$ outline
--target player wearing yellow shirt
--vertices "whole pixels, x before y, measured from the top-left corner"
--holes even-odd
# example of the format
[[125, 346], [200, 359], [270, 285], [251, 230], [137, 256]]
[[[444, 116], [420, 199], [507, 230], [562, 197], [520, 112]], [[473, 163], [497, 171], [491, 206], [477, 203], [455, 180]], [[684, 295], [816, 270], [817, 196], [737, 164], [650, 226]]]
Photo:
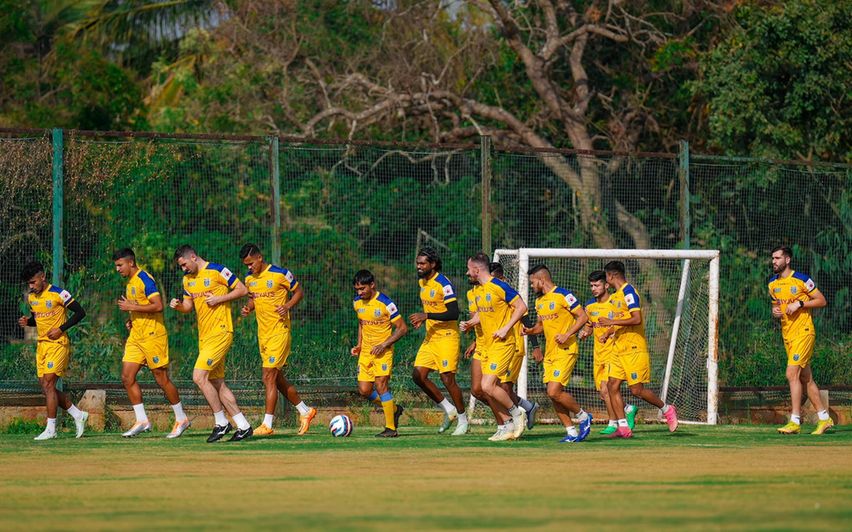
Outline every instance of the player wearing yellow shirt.
[[[582, 329], [589, 319], [576, 297], [570, 290], [556, 286], [546, 265], [538, 264], [528, 271], [530, 284], [537, 296], [535, 304], [538, 322], [532, 327], [525, 327], [523, 333], [529, 335], [543, 333], [545, 337], [544, 370], [543, 382], [556, 411], [566, 430], [566, 435], [560, 443], [570, 443], [583, 441], [589, 434], [593, 417], [583, 410], [572, 396], [565, 388], [568, 384], [579, 355], [576, 333]], [[571, 413], [575, 413], [580, 423], [579, 430], [572, 424]]]
[[115, 252], [112, 257], [116, 270], [127, 282], [124, 293], [117, 302], [118, 308], [130, 314], [125, 324], [129, 332], [122, 361], [122, 381], [136, 416], [136, 423], [122, 436], [133, 437], [143, 432], [150, 431], [151, 425], [144, 408], [141, 391], [136, 378], [142, 366], [147, 365], [174, 411], [175, 421], [172, 430], [166, 437], [171, 439], [179, 437], [191, 425], [182, 407], [177, 389], [170, 379], [168, 373], [169, 355], [167, 334], [163, 319], [163, 301], [159, 290], [153, 278], [145, 271], [138, 267], [135, 254], [131, 248], [123, 248]]
[[404, 407], [394, 404], [393, 396], [389, 389], [389, 381], [393, 365], [393, 345], [409, 331], [395, 303], [387, 296], [377, 290], [374, 275], [367, 270], [360, 270], [354, 275], [353, 286], [356, 293], [353, 305], [358, 321], [358, 343], [350, 351], [353, 356], [358, 356], [358, 385], [360, 394], [381, 406], [384, 413], [386, 428], [376, 437], [398, 437], [398, 423]]
[[292, 332], [290, 312], [304, 297], [303, 287], [289, 270], [265, 262], [258, 245], [246, 243], [240, 250], [239, 255], [243, 263], [250, 270], [245, 282], [249, 297], [248, 303], [240, 310], [244, 317], [255, 311], [257, 321], [258, 337], [262, 367], [262, 378], [265, 388], [265, 414], [263, 423], [254, 430], [254, 435], [261, 436], [271, 435], [279, 391], [295, 406], [300, 416], [298, 435], [306, 434], [317, 411], [307, 406], [301, 399], [297, 390], [287, 379], [284, 371], [291, 349]]
[[[468, 422], [465, 410], [462, 392], [456, 381], [460, 346], [460, 336], [458, 326], [459, 309], [455, 289], [449, 279], [441, 273], [441, 259], [434, 249], [426, 247], [420, 250], [414, 260], [419, 280], [420, 297], [424, 311], [410, 315], [409, 320], [414, 328], [418, 329], [425, 324], [426, 336], [415, 358], [412, 376], [414, 381], [444, 412], [444, 420], [437, 432], [442, 433], [448, 429], [454, 419], [458, 419], [458, 424], [452, 435], [462, 435], [468, 433]], [[442, 381], [453, 402], [448, 401], [434, 383], [428, 378], [431, 371], [438, 371]]]
[[591, 272], [588, 278], [593, 298], [586, 303], [585, 310], [589, 320], [584, 327], [578, 334], [579, 339], [593, 337], [593, 373], [595, 386], [599, 392], [601, 400], [605, 403], [609, 419], [609, 425], [602, 430], [601, 434], [608, 435], [614, 433], [617, 429], [617, 421], [618, 417], [612, 407], [607, 387], [608, 381], [610, 360], [613, 355], [613, 349], [614, 342], [611, 337], [604, 337], [608, 327], [599, 323], [602, 317], [615, 318], [615, 311], [610, 300], [605, 272], [601, 270]]
[[809, 276], [791, 269], [792, 251], [789, 247], [779, 246], [772, 250], [772, 268], [774, 274], [768, 285], [772, 306], [772, 316], [781, 321], [782, 336], [787, 356], [786, 377], [790, 387], [792, 410], [789, 423], [777, 431], [783, 434], [796, 434], [800, 433], [801, 417], [801, 407], [803, 388], [807, 390], [808, 397], [818, 411], [818, 424], [812, 434], [822, 434], [835, 425], [821, 401], [819, 390], [813, 378], [810, 364], [815, 342], [815, 331], [810, 309], [826, 307], [827, 301]]
[[204, 261], [190, 245], [184, 245], [175, 250], [174, 259], [185, 274], [183, 280], [183, 298], [170, 300], [170, 307], [182, 313], [189, 313], [195, 310], [197, 316], [199, 353], [193, 372], [193, 380], [204, 396], [213, 412], [215, 426], [207, 441], [211, 443], [218, 441], [233, 429], [225, 414], [226, 409], [238, 426], [230, 441], [239, 441], [251, 437], [253, 430], [241, 411], [232, 392], [225, 383], [225, 359], [233, 341], [233, 325], [231, 311], [231, 302], [247, 294], [247, 289], [234, 273], [222, 265]]
[[[88, 417], [88, 413], [80, 410], [75, 406], [65, 393], [57, 389], [57, 382], [64, 374], [70, 359], [70, 342], [66, 332], [82, 320], [86, 314], [81, 305], [64, 289], [54, 286], [47, 282], [43, 266], [35, 261], [25, 264], [21, 272], [21, 279], [28, 285], [27, 302], [31, 313], [30, 317], [23, 316], [17, 321], [21, 327], [33, 326], [37, 328], [36, 366], [38, 380], [46, 399], [47, 423], [45, 430], [34, 439], [38, 441], [56, 438], [56, 417], [58, 407], [62, 407], [74, 418], [77, 438], [82, 437]], [[73, 313], [70, 319], [66, 316], [69, 310]]]
[[[601, 317], [598, 322], [604, 326], [611, 327], [603, 336], [606, 342], [612, 335], [616, 354], [611, 358], [608, 385], [608, 389], [614, 412], [619, 413], [624, 411], [624, 402], [620, 392], [622, 382], [626, 381], [633, 396], [641, 399], [661, 409], [671, 432], [676, 431], [678, 423], [675, 405], [664, 404], [652, 390], [644, 387], [644, 383], [650, 382], [650, 358], [646, 341], [640, 298], [634, 287], [626, 281], [624, 264], [619, 261], [611, 261], [604, 266], [607, 284], [616, 289], [610, 299], [617, 312], [615, 318]], [[628, 438], [633, 435], [626, 418], [619, 418], [618, 429], [608, 436]]]
[[526, 417], [524, 410], [514, 403], [509, 395], [498, 383], [499, 377], [507, 372], [516, 352], [513, 328], [527, 311], [527, 306], [514, 289], [504, 282], [490, 276], [488, 257], [481, 252], [468, 259], [468, 275], [480, 282], [476, 299], [477, 312], [471, 319], [459, 325], [463, 331], [473, 329], [477, 324], [481, 325], [483, 335], [480, 350], [482, 374], [481, 381], [482, 390], [496, 415], [498, 430], [488, 439], [492, 441], [503, 441], [519, 438], [525, 429]]

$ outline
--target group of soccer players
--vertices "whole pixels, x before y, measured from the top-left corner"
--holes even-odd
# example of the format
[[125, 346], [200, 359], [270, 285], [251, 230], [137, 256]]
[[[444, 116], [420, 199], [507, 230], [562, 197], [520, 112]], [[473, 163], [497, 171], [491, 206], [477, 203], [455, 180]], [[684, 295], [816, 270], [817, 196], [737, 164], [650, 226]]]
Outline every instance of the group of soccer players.
[[[518, 396], [514, 389], [525, 357], [523, 335], [529, 337], [534, 360], [543, 363], [543, 380], [555, 410], [566, 431], [563, 443], [581, 442], [590, 434], [592, 418], [566, 389], [579, 355], [578, 342], [589, 337], [594, 343], [594, 381], [607, 410], [609, 424], [600, 432], [610, 437], [630, 438], [637, 409], [622, 399], [621, 386], [625, 381], [632, 395], [660, 409], [671, 432], [679, 426], [676, 410], [643, 385], [650, 382], [650, 362], [640, 296], [627, 281], [624, 264], [614, 260], [588, 275], [591, 298], [584, 307], [570, 289], [556, 285], [546, 264], [535, 265], [528, 273], [535, 298], [536, 323], [529, 321], [527, 304], [502, 276], [502, 267], [480, 252], [467, 260], [469, 320], [461, 321], [456, 289], [441, 271], [441, 260], [433, 248], [419, 250], [415, 263], [423, 311], [408, 316], [413, 328], [425, 327], [425, 338], [414, 359], [413, 380], [445, 414], [438, 432], [444, 432], [457, 420], [454, 436], [467, 434], [469, 427], [462, 391], [456, 381], [463, 332], [474, 330], [475, 340], [464, 353], [471, 357], [471, 395], [490, 406], [498, 426], [490, 441], [515, 440], [534, 425], [538, 405]], [[266, 262], [258, 246], [246, 243], [238, 253], [249, 273], [243, 282], [225, 266], [202, 259], [189, 244], [176, 249], [174, 260], [184, 273], [182, 298], [171, 299], [169, 307], [181, 313], [197, 313], [198, 353], [192, 377], [214, 414], [214, 429], [206, 441], [215, 443], [233, 430], [230, 441], [240, 441], [255, 435], [271, 435], [279, 392], [300, 412], [299, 436], [307, 433], [317, 411], [303, 402], [294, 386], [286, 379], [285, 368], [291, 349], [290, 311], [304, 298], [304, 289], [289, 270]], [[123, 436], [132, 437], [151, 430], [136, 377], [142, 366], [147, 366], [175, 412], [175, 422], [167, 438], [177, 438], [191, 426], [168, 374], [168, 338], [163, 316], [164, 303], [154, 278], [138, 266], [133, 250], [124, 247], [112, 256], [117, 273], [127, 280], [125, 292], [115, 304], [128, 314], [122, 378], [137, 421]], [[74, 418], [77, 438], [84, 434], [88, 414], [76, 407], [56, 385], [68, 366], [70, 349], [67, 331], [85, 317], [85, 311], [69, 292], [47, 282], [44, 267], [35, 262], [25, 265], [20, 276], [28, 286], [27, 302], [32, 315], [19, 318], [20, 326], [37, 326], [36, 372], [46, 398], [47, 427], [35, 440], [55, 439], [57, 407], [65, 409]], [[773, 317], [781, 319], [793, 409], [790, 422], [778, 431], [787, 434], [799, 433], [803, 387], [817, 408], [820, 422], [813, 434], [822, 434], [834, 425], [820, 401], [810, 368], [815, 336], [810, 309], [825, 306], [825, 299], [808, 276], [790, 269], [790, 248], [778, 247], [772, 252], [773, 277], [769, 285]], [[358, 340], [350, 353], [358, 358], [358, 387], [360, 394], [382, 408], [386, 426], [376, 437], [396, 437], [403, 407], [395, 402], [389, 386], [394, 360], [394, 345], [409, 329], [392, 299], [378, 290], [373, 273], [362, 269], [353, 276], [354, 309], [358, 322]], [[247, 296], [240, 315], [256, 314], [266, 407], [263, 422], [253, 430], [225, 382], [225, 360], [233, 341], [232, 302]], [[429, 379], [437, 371], [450, 399]], [[544, 335], [544, 354], [538, 344], [537, 335]], [[225, 413], [238, 425], [234, 431]]]

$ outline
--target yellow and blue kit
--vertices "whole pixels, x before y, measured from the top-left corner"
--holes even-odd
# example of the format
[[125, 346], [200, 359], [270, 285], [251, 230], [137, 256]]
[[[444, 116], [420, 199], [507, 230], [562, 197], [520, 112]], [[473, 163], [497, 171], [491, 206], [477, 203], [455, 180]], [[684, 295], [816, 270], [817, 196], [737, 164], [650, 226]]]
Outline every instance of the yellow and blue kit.
[[571, 291], [561, 287], [555, 286], [551, 290], [537, 299], [535, 304], [538, 317], [542, 324], [546, 344], [544, 356], [544, 368], [543, 383], [559, 382], [564, 386], [568, 384], [578, 357], [579, 350], [576, 335], [572, 335], [565, 344], [558, 344], [555, 337], [566, 332], [576, 321], [573, 311], [580, 308], [579, 301]]
[[794, 271], [788, 277], [773, 276], [768, 285], [770, 295], [773, 305], [780, 306], [782, 335], [788, 359], [786, 364], [804, 367], [808, 366], [812, 357], [815, 341], [815, 330], [810, 308], [803, 308], [790, 315], [786, 314], [787, 306], [795, 301], [806, 301], [810, 299], [808, 295], [817, 289], [813, 280], [806, 274]]
[[192, 300], [197, 317], [199, 336], [199, 354], [194, 368], [209, 371], [209, 379], [224, 379], [225, 357], [231, 346], [233, 339], [233, 325], [230, 302], [224, 303], [211, 307], [206, 304], [206, 297], [226, 295], [237, 282], [237, 276], [221, 264], [209, 263], [196, 274], [186, 274], [183, 279], [184, 298]]
[[474, 300], [482, 331], [482, 345], [478, 347], [480, 353], [482, 370], [483, 374], [502, 376], [507, 374], [517, 350], [514, 332], [510, 330], [503, 340], [492, 337], [495, 332], [509, 323], [513, 312], [511, 304], [519, 297], [518, 293], [506, 283], [493, 277], [476, 289]]
[[253, 300], [258, 327], [258, 338], [260, 354], [263, 367], [280, 368], [285, 365], [290, 354], [291, 344], [291, 324], [289, 312], [285, 317], [281, 317], [276, 310], [280, 306], [285, 305], [289, 299], [291, 292], [297, 288], [299, 284], [293, 273], [286, 269], [275, 265], [268, 265], [264, 271], [256, 275], [250, 273], [246, 278], [245, 283], [250, 296]]
[[[149, 368], [153, 369], [165, 366], [169, 364], [168, 339], [162, 312], [149, 313], [130, 311], [131, 329], [125, 347], [124, 355], [122, 361], [138, 364], [147, 364]], [[149, 273], [140, 268], [128, 281], [125, 288], [125, 299], [139, 305], [147, 305], [151, 303], [151, 298], [160, 293], [155, 281]]]
[[361, 349], [358, 362], [359, 366], [358, 381], [374, 382], [376, 377], [390, 375], [393, 367], [393, 346], [390, 346], [378, 355], [372, 355], [371, 350], [392, 336], [392, 328], [391, 323], [402, 319], [396, 305], [389, 297], [384, 294], [377, 292], [372, 299], [364, 301], [360, 296], [356, 296], [353, 302], [353, 307], [359, 321], [361, 332]]
[[35, 321], [38, 336], [36, 354], [37, 377], [41, 377], [47, 373], [53, 373], [61, 377], [67, 368], [70, 356], [70, 342], [66, 333], [56, 340], [51, 340], [47, 335], [48, 331], [62, 326], [67, 320], [67, 306], [74, 302], [73, 296], [66, 290], [49, 284], [40, 294], [30, 293], [27, 298], [31, 313]]
[[[424, 367], [441, 372], [456, 372], [458, 365], [460, 342], [460, 337], [457, 320], [446, 321], [426, 319], [426, 336], [418, 352], [414, 362], [414, 367]], [[420, 295], [425, 314], [438, 314], [447, 312], [447, 305], [458, 300], [453, 286], [449, 279], [438, 271], [428, 279], [419, 279]]]

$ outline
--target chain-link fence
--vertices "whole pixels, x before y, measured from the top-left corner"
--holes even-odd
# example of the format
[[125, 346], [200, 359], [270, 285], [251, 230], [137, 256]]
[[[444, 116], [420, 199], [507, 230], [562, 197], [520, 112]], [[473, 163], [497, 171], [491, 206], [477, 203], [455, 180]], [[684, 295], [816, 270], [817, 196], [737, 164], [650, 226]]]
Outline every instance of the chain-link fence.
[[[177, 245], [191, 243], [205, 259], [222, 263], [244, 276], [237, 250], [248, 241], [259, 245], [268, 259], [295, 272], [307, 294], [295, 312], [290, 376], [303, 386], [350, 385], [356, 368], [349, 352], [358, 332], [352, 307], [352, 274], [361, 267], [374, 271], [381, 289], [396, 301], [405, 316], [420, 309], [413, 258], [418, 247], [429, 244], [441, 253], [445, 271], [461, 294], [466, 289], [465, 258], [483, 247], [719, 248], [723, 256], [720, 337], [721, 380], [728, 385], [784, 384], [780, 332], [770, 319], [766, 283], [769, 276], [769, 251], [775, 242], [792, 244], [796, 252], [795, 267], [809, 272], [829, 299], [829, 308], [817, 313], [818, 343], [814, 366], [821, 384], [852, 383], [852, 305], [849, 290], [852, 261], [852, 168], [841, 165], [798, 165], [714, 157], [661, 154], [632, 155], [510, 151], [476, 145], [421, 147], [246, 137], [201, 137], [67, 132], [58, 148], [63, 159], [61, 213], [54, 207], [53, 150], [50, 130], [0, 133], [0, 183], [5, 199], [0, 205], [0, 332], [3, 336], [0, 381], [4, 387], [33, 382], [34, 346], [15, 322], [23, 309], [23, 288], [16, 274], [25, 260], [39, 259], [49, 268], [61, 248], [62, 282], [88, 310], [89, 318], [72, 332], [74, 351], [68, 379], [73, 382], [117, 382], [125, 332], [116, 300], [124, 286], [109, 257], [115, 248], [130, 246], [159, 283], [165, 300], [180, 293], [180, 273], [171, 258]], [[229, 379], [259, 385], [260, 368], [254, 317], [238, 318], [235, 304], [235, 343], [228, 360]], [[166, 310], [175, 379], [189, 384], [196, 348], [195, 318]], [[411, 386], [407, 375], [423, 333], [416, 330], [398, 343], [395, 387]], [[660, 282], [638, 287], [650, 301], [666, 295], [653, 293]], [[587, 287], [570, 287], [585, 301]], [[644, 271], [636, 278], [651, 279], [660, 272]], [[52, 229], [60, 221], [61, 235]]]

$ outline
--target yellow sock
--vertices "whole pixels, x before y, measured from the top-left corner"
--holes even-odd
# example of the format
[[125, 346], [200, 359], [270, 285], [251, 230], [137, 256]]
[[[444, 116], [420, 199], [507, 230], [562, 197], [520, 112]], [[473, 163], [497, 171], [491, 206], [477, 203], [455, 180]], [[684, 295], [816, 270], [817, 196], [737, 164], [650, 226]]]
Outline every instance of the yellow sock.
[[380, 396], [382, 409], [384, 413], [386, 423], [386, 427], [396, 431], [396, 426], [394, 420], [394, 416], [396, 409], [392, 394], [390, 392], [386, 392]]

